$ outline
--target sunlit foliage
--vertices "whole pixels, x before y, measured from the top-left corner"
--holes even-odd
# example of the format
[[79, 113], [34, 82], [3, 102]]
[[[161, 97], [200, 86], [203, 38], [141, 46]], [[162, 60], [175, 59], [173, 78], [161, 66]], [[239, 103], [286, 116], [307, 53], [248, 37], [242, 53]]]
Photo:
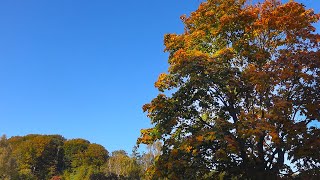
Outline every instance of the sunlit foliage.
[[121, 150], [113, 152], [110, 158], [108, 151], [102, 146], [98, 144], [95, 144], [83, 139], [75, 139], [67, 140], [59, 135], [41, 135], [31, 134], [33, 135], [21, 136], [15, 136], [8, 139], [4, 136], [1, 137], [0, 142], [0, 179], [7, 180], [85, 180], [124, 179], [140, 179], [143, 175], [143, 169], [139, 159], [139, 153], [137, 153], [135, 157], [127, 155], [125, 151]]
[[244, 0], [209, 0], [200, 4], [198, 9], [189, 16], [181, 16], [186, 30], [181, 34], [168, 34], [164, 36], [165, 51], [169, 53], [169, 68], [167, 73], [161, 74], [155, 85], [161, 93], [149, 103], [143, 106], [154, 127], [141, 130], [141, 137], [138, 142], [148, 144], [158, 141], [163, 142], [162, 153], [159, 157], [152, 171], [150, 178], [187, 179], [201, 179], [217, 173], [224, 173], [225, 178], [231, 177], [259, 179], [270, 178], [291, 177], [304, 174], [308, 177], [319, 176], [320, 160], [320, 131], [316, 126], [320, 119], [320, 35], [316, 33], [313, 24], [319, 21], [320, 15], [293, 0], [283, 4], [277, 0], [266, 0], [257, 4]]

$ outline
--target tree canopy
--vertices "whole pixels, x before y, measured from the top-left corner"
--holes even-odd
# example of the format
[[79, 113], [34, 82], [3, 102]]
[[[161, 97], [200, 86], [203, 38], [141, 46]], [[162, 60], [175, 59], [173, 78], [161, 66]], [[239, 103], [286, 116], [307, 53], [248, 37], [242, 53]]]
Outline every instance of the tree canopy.
[[304, 177], [319, 176], [320, 172], [320, 130], [316, 125], [320, 120], [320, 37], [313, 24], [319, 21], [320, 15], [315, 13], [312, 9], [306, 9], [304, 5], [294, 1], [283, 3], [277, 0], [266, 0], [261, 3], [253, 4], [249, 1], [243, 0], [209, 0], [200, 4], [198, 9], [189, 16], [181, 16], [185, 29], [183, 34], [168, 34], [164, 36], [165, 51], [169, 53], [169, 67], [167, 73], [160, 74], [155, 86], [160, 91], [159, 95], [149, 103], [143, 106], [154, 127], [141, 130], [141, 136], [137, 142], [148, 144], [159, 141], [163, 143], [162, 152], [152, 169], [151, 178], [186, 179], [210, 179], [218, 174], [223, 174], [228, 177], [248, 178], [256, 179], [289, 177], [298, 176]]
[[143, 153], [141, 156], [135, 149], [134, 155], [129, 155], [123, 150], [114, 151], [110, 156], [108, 151], [102, 146], [98, 144], [92, 143], [84, 139], [75, 139], [67, 140], [63, 137], [59, 135], [43, 135], [31, 134], [24, 136], [15, 136], [8, 139], [4, 135], [0, 139], [0, 179], [3, 180], [100, 180], [109, 179], [116, 180], [128, 179], [132, 180], [144, 178], [145, 170], [153, 164], [154, 160], [146, 157], [150, 157], [152, 152]]

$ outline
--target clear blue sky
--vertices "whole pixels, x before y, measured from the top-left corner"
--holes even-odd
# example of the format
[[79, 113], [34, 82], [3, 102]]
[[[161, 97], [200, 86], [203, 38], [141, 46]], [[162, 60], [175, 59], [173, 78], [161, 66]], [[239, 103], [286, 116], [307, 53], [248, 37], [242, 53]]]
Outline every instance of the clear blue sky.
[[[167, 54], [163, 53], [163, 36], [167, 33], [183, 33], [183, 26], [179, 18], [183, 14], [188, 14], [197, 8], [200, 0], [159, 0], [155, 1], [145, 0], [125, 0], [119, 1], [97, 0], [0, 0], [0, 134], [14, 135], [39, 134], [60, 134], [67, 138], [83, 138], [95, 143], [103, 144], [109, 151], [120, 149], [130, 152], [140, 133], [140, 129], [150, 126], [149, 120], [142, 111], [142, 106], [158, 94], [153, 85], [159, 73], [166, 71], [167, 67]], [[319, 2], [315, 0], [300, 0], [308, 6], [319, 12]]]

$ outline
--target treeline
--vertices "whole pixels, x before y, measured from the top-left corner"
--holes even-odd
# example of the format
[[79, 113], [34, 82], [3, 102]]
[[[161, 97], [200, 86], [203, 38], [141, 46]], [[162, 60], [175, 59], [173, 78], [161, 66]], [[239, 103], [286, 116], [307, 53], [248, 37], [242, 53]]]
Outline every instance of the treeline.
[[155, 158], [160, 152], [160, 142], [148, 147], [148, 152], [142, 154], [138, 153], [136, 147], [130, 156], [123, 150], [118, 150], [110, 153], [102, 146], [83, 139], [74, 139], [68, 140], [60, 135], [40, 135], [30, 134], [32, 135], [10, 137], [8, 140], [4, 134], [0, 140], [0, 179], [4, 180], [82, 180], [133, 179], [144, 179], [146, 169], [152, 165]]

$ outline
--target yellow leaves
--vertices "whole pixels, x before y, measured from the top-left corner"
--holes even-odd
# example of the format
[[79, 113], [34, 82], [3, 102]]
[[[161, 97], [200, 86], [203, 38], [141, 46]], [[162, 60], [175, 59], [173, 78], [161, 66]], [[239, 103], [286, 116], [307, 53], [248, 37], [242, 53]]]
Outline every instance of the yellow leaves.
[[159, 89], [159, 91], [163, 92], [165, 90], [169, 90], [175, 87], [176, 87], [177, 83], [176, 83], [174, 78], [172, 77], [174, 76], [171, 76], [165, 73], [161, 73], [158, 78], [158, 79], [155, 83], [155, 87]]
[[161, 73], [158, 78], [158, 79], [155, 84], [156, 89], [157, 88], [160, 88], [166, 85], [166, 81], [165, 83], [167, 75], [165, 73]]
[[143, 107], [143, 111], [145, 112], [149, 112], [148, 113], [149, 118], [155, 110], [162, 109], [162, 108], [167, 106], [167, 104], [165, 103], [167, 103], [166, 99], [167, 99], [166, 95], [162, 94], [160, 94], [154, 99], [153, 99], [151, 103], [147, 104], [146, 103]]
[[138, 139], [137, 143], [140, 144], [140, 143], [147, 144], [151, 144], [158, 139], [160, 135], [157, 130], [158, 129], [152, 128], [148, 128], [150, 129], [143, 129], [139, 132], [141, 132], [141, 137], [139, 138]]
[[191, 34], [190, 39], [199, 39], [203, 38], [206, 34], [205, 31], [201, 30], [196, 30], [198, 31], [195, 31]]
[[261, 25], [261, 30], [269, 28], [270, 29], [275, 29], [279, 31], [279, 30], [287, 32], [291, 30], [297, 30], [301, 29], [309, 24], [314, 22], [315, 16], [313, 10], [305, 10], [305, 9], [302, 4], [295, 2], [290, 2], [283, 4], [282, 5], [273, 3], [271, 1], [267, 1], [261, 5], [261, 18], [260, 22], [255, 25]]
[[217, 13], [215, 11], [211, 10], [205, 12], [205, 16], [209, 17], [207, 16], [213, 16]]
[[175, 34], [166, 34], [164, 37], [165, 52], [166, 51], [170, 51], [172, 49], [178, 49], [182, 47], [184, 42], [184, 36]]
[[192, 151], [191, 150], [194, 148], [190, 145], [188, 144], [183, 144], [179, 149], [188, 153]]
[[193, 50], [193, 54], [195, 57], [199, 57], [204, 55], [206, 54], [201, 51], [197, 50], [195, 50], [194, 52]]
[[224, 48], [222, 49], [221, 49], [215, 52], [216, 53], [212, 56], [215, 57], [223, 57], [225, 59], [232, 59], [234, 55], [234, 53], [235, 53], [233, 48]]
[[198, 57], [202, 57], [206, 58], [207, 56], [207, 54], [199, 50], [192, 50], [186, 51], [183, 49], [179, 49], [179, 50], [175, 52], [171, 61], [169, 62], [173, 62], [170, 64], [175, 64], [188, 63], [188, 61], [193, 61], [191, 60]]
[[214, 141], [216, 138], [215, 134], [212, 130], [211, 132], [207, 132], [205, 135], [205, 140], [208, 141]]
[[178, 50], [177, 50], [169, 60], [170, 66], [171, 64], [169, 71], [172, 72], [177, 71], [178, 67], [179, 67], [185, 63], [188, 58], [188, 56], [185, 50], [184, 49], [180, 49]]
[[201, 135], [200, 135], [196, 137], [196, 139], [198, 142], [202, 142], [204, 139], [205, 138]]
[[189, 153], [192, 149], [192, 146], [186, 146], [185, 151]]
[[232, 22], [232, 21], [234, 17], [235, 16], [231, 16], [226, 14], [224, 15], [220, 18], [220, 23], [223, 25], [230, 23], [228, 22]]
[[195, 156], [199, 154], [197, 150], [195, 148], [192, 152], [192, 155]]
[[177, 60], [181, 59], [185, 59], [187, 56], [187, 54], [184, 49], [180, 49], [176, 51], [173, 56], [174, 59], [179, 59]]

